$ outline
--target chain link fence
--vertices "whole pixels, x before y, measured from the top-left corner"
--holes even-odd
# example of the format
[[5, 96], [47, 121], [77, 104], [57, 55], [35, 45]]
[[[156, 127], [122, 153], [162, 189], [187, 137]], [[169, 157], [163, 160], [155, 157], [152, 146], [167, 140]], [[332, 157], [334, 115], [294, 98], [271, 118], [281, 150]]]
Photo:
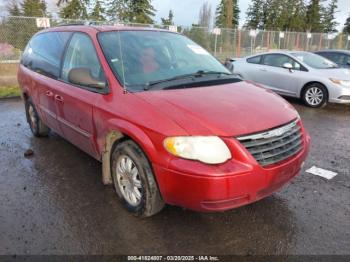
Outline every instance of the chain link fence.
[[[252, 54], [273, 50], [280, 49], [314, 51], [324, 49], [350, 49], [350, 36], [340, 33], [330, 33], [332, 34], [320, 33], [290, 32], [264, 31], [237, 29], [210, 29], [205, 27], [187, 26], [167, 26], [144, 24], [122, 24], [129, 26], [135, 26], [168, 29], [182, 33], [202, 46], [222, 61], [230, 57], [243, 57]], [[37, 32], [43, 29], [42, 27], [48, 26], [52, 27], [65, 24], [80, 24], [105, 25], [114, 25], [119, 23], [109, 22], [63, 19], [38, 19], [34, 17], [17, 17], [7, 16], [5, 17], [0, 17], [0, 86], [16, 85], [16, 73], [18, 62], [25, 47], [30, 38]]]

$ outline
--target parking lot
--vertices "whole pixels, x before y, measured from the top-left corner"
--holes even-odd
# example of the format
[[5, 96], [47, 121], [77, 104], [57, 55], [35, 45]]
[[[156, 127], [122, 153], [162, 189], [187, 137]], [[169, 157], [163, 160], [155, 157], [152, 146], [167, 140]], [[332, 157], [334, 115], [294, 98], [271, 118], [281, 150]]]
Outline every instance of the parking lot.
[[[55, 134], [51, 134], [49, 138], [33, 138], [25, 119], [23, 102], [19, 100], [2, 100], [0, 106], [0, 254], [214, 254], [350, 254], [350, 229], [349, 225], [350, 211], [350, 106], [330, 105], [323, 109], [311, 109], [301, 105], [298, 101], [290, 100], [299, 112], [312, 138], [311, 152], [302, 172], [293, 182], [274, 195], [251, 205], [222, 213], [198, 213], [176, 207], [168, 206], [160, 213], [153, 217], [144, 219], [135, 218], [121, 207], [111, 186], [104, 187], [101, 182], [101, 164]], [[339, 173], [335, 178], [329, 180], [303, 172], [313, 165]], [[34, 151], [34, 155], [28, 158], [24, 157], [24, 152], [29, 148]]]

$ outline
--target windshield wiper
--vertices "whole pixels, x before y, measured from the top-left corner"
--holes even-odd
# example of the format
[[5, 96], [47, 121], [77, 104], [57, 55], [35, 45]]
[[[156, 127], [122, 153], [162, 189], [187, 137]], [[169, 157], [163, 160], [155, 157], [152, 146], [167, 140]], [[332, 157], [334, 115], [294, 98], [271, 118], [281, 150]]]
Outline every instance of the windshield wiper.
[[337, 65], [332, 65], [329, 67], [327, 68], [330, 69], [339, 68], [339, 66]]
[[221, 76], [222, 75], [232, 75], [231, 73], [218, 71], [210, 71], [200, 70], [196, 72], [198, 73], [197, 74], [201, 76], [204, 75], [209, 75], [216, 74]]
[[161, 83], [169, 82], [179, 80], [181, 79], [192, 78], [192, 79], [202, 77], [206, 75], [220, 75], [218, 76], [225, 75], [230, 75], [232, 74], [227, 72], [213, 71], [208, 71], [200, 70], [194, 73], [181, 75], [166, 79], [165, 79], [154, 81], [149, 82], [145, 85], [144, 90], [149, 90]]

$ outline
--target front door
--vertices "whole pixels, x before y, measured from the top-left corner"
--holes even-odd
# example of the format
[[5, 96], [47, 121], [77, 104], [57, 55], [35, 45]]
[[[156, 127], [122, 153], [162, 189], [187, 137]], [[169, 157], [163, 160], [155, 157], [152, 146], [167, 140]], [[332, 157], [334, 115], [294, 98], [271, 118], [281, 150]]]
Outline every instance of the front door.
[[99, 93], [99, 89], [87, 86], [80, 85], [73, 83], [70, 75], [71, 69], [89, 69], [91, 77], [101, 82], [105, 81], [104, 74], [95, 49], [90, 37], [86, 34], [82, 33], [75, 33], [72, 37], [65, 54], [60, 80], [64, 83], [61, 87], [55, 94], [55, 98], [57, 106], [57, 118], [65, 138], [92, 156], [97, 157], [97, 152], [95, 142], [95, 131], [93, 116], [93, 110], [96, 99], [104, 94]]
[[[289, 56], [282, 54], [269, 54], [264, 56], [263, 61], [263, 65], [264, 69], [263, 74], [263, 84], [267, 85], [272, 87], [272, 89], [281, 94], [287, 95], [296, 96], [299, 88], [302, 84], [301, 80], [304, 74], [307, 74], [307, 72], [303, 71], [301, 65]], [[290, 70], [283, 67], [286, 63], [290, 64], [294, 67]]]

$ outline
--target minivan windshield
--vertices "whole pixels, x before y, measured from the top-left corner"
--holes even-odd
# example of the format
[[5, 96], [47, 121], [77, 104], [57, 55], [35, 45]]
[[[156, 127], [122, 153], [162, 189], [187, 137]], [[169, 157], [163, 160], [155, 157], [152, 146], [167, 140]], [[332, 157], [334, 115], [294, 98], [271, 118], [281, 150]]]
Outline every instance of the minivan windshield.
[[217, 79], [222, 76], [231, 74], [222, 64], [204, 49], [186, 37], [182, 35], [170, 32], [145, 30], [133, 30], [129, 31], [117, 31], [99, 32], [98, 37], [99, 41], [105, 56], [112, 70], [124, 87], [131, 91], [148, 90], [150, 86], [160, 84], [171, 84], [170, 82], [180, 80], [184, 82], [189, 81], [193, 81], [203, 75], [207, 78], [213, 78]]
[[300, 52], [294, 52], [296, 53], [292, 53], [292, 55], [302, 62], [303, 62], [309, 66], [316, 69], [326, 69], [335, 68], [339, 67], [336, 64], [329, 60], [319, 55], [313, 54], [314, 53]]

